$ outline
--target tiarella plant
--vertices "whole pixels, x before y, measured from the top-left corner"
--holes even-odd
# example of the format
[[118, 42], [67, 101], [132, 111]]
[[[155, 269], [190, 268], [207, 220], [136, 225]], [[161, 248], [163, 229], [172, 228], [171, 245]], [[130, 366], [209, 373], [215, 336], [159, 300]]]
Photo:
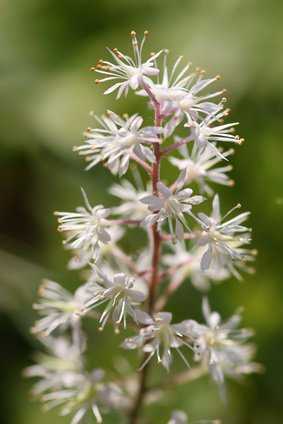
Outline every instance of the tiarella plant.
[[[226, 143], [241, 144], [242, 139], [233, 132], [237, 123], [222, 123], [229, 112], [225, 107], [224, 90], [214, 90], [211, 94], [207, 90], [219, 77], [207, 78], [202, 70], [191, 71], [191, 64], [181, 65], [182, 57], [178, 58], [172, 68], [168, 68], [168, 51], [163, 49], [143, 60], [143, 49], [147, 31], [139, 44], [135, 31], [131, 32], [133, 58], [116, 49], [109, 50], [111, 61], [99, 60], [93, 70], [100, 74], [97, 84], [109, 84], [104, 94], [116, 93], [117, 100], [131, 91], [146, 100], [153, 114], [153, 122], [148, 126], [138, 114], [120, 116], [109, 110], [101, 117], [95, 116], [97, 127], [87, 129], [83, 145], [73, 148], [88, 161], [87, 169], [91, 169], [102, 162], [112, 174], [124, 177], [110, 188], [110, 193], [120, 200], [120, 204], [107, 209], [102, 205], [93, 205], [82, 190], [84, 205], [71, 212], [56, 212], [59, 223], [58, 230], [64, 234], [64, 246], [73, 253], [69, 265], [69, 269], [89, 268], [81, 274], [86, 279], [73, 294], [53, 281], [46, 280], [39, 289], [39, 300], [34, 306], [41, 316], [32, 329], [48, 351], [37, 356], [37, 363], [26, 370], [28, 376], [40, 378], [33, 391], [49, 409], [57, 406], [63, 415], [71, 415], [71, 424], [78, 424], [91, 414], [100, 424], [103, 414], [114, 408], [127, 417], [130, 424], [138, 423], [142, 414], [142, 407], [151, 402], [160, 400], [162, 393], [207, 373], [217, 385], [223, 397], [225, 377], [239, 378], [244, 375], [261, 369], [253, 360], [254, 346], [248, 342], [253, 333], [246, 329], [238, 329], [242, 315], [238, 312], [225, 322], [218, 313], [211, 310], [205, 294], [202, 305], [204, 322], [199, 323], [189, 316], [176, 323], [172, 314], [166, 308], [169, 299], [183, 283], [191, 282], [194, 287], [204, 293], [214, 284], [233, 276], [241, 279], [241, 271], [252, 271], [250, 264], [256, 252], [248, 248], [250, 241], [250, 230], [245, 223], [250, 213], [244, 212], [237, 215], [238, 204], [223, 216], [220, 209], [219, 194], [214, 194], [213, 185], [234, 185], [227, 174], [232, 168], [227, 162], [234, 149], [225, 150]], [[140, 363], [132, 376], [122, 374], [112, 382], [102, 369], [87, 369], [85, 358], [88, 340], [83, 328], [84, 317], [93, 318], [101, 331], [108, 325], [125, 334], [121, 348], [136, 351], [140, 354]], [[146, 233], [149, 244], [134, 251], [124, 252], [119, 241], [126, 236], [128, 227], [136, 226]], [[163, 366], [169, 374], [164, 382], [152, 385], [150, 372], [157, 366]], [[189, 423], [186, 413], [174, 410], [168, 424]], [[173, 362], [177, 354], [181, 357], [185, 368], [183, 372], [174, 373]], [[167, 169], [168, 164], [175, 179], [169, 180]], [[220, 422], [201, 420], [203, 424]], [[126, 172], [133, 174], [126, 179]]]

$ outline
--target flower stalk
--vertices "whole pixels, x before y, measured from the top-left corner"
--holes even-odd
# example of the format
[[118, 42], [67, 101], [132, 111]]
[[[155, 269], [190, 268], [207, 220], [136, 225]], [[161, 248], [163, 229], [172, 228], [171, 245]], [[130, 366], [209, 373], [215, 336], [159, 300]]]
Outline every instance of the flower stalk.
[[[149, 286], [148, 309], [149, 315], [154, 311], [156, 287], [159, 282], [159, 269], [161, 246], [162, 239], [159, 232], [157, 223], [154, 223], [151, 230], [152, 234], [152, 245], [151, 276]], [[131, 412], [129, 418], [129, 424], [136, 424], [138, 419], [139, 411], [141, 409], [147, 390], [147, 379], [149, 372], [149, 362], [142, 369], [140, 374], [138, 392]], [[160, 171], [161, 153], [159, 144], [155, 144], [154, 149], [155, 161], [152, 166], [151, 178], [152, 188], [152, 193], [158, 197], [158, 184], [160, 177]], [[162, 116], [160, 110], [160, 105], [151, 91], [147, 84], [143, 82], [142, 84], [153, 104], [155, 117], [154, 118], [154, 123], [156, 127], [161, 127], [162, 123]], [[142, 363], [146, 361], [148, 356], [149, 355], [145, 354]]]

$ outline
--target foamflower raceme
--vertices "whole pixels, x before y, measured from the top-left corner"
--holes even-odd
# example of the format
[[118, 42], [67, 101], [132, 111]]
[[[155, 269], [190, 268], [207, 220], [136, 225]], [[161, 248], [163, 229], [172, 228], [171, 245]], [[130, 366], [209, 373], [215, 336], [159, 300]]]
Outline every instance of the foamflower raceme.
[[[71, 212], [56, 212], [60, 231], [64, 236], [63, 246], [72, 254], [67, 266], [81, 283], [72, 290], [48, 279], [39, 287], [39, 300], [33, 305], [39, 316], [31, 331], [44, 346], [45, 352], [35, 355], [35, 364], [25, 369], [25, 376], [37, 379], [32, 392], [42, 403], [45, 409], [58, 408], [60, 415], [69, 416], [71, 424], [102, 422], [104, 414], [111, 413], [110, 421], [137, 424], [144, 421], [143, 414], [149, 403], [158, 402], [178, 386], [203, 376], [213, 379], [224, 398], [226, 376], [239, 380], [245, 375], [263, 370], [254, 360], [255, 348], [250, 341], [253, 331], [239, 328], [242, 313], [238, 312], [224, 322], [219, 313], [212, 311], [205, 297], [202, 304], [204, 322], [197, 322], [191, 314], [196, 312], [195, 291], [190, 291], [190, 304], [183, 296], [182, 307], [175, 313], [179, 317], [183, 310], [184, 316], [177, 321], [170, 310], [171, 299], [183, 284], [191, 285], [202, 293], [208, 291], [212, 298], [215, 284], [232, 277], [242, 278], [242, 271], [253, 272], [252, 262], [256, 253], [251, 247], [251, 229], [245, 224], [250, 212], [231, 215], [239, 208], [239, 204], [225, 214], [221, 215], [219, 190], [229, 190], [234, 184], [229, 175], [232, 165], [228, 162], [234, 150], [244, 140], [234, 133], [238, 122], [224, 122], [231, 110], [226, 108], [225, 89], [219, 87], [220, 76], [207, 76], [205, 72], [179, 57], [170, 63], [169, 51], [165, 49], [150, 53], [146, 51], [147, 30], [141, 40], [133, 30], [131, 34], [132, 56], [116, 48], [108, 49], [110, 60], [101, 59], [91, 69], [99, 75], [95, 82], [99, 85], [106, 84], [104, 95], [114, 94], [116, 99], [134, 93], [136, 102], [142, 102], [149, 107], [149, 112], [143, 116], [139, 113], [119, 115], [109, 110], [99, 115], [91, 114], [96, 124], [85, 131], [83, 142], [73, 149], [85, 159], [94, 179], [92, 196], [101, 191], [98, 169], [109, 171], [112, 182], [108, 192], [117, 199], [112, 207], [92, 204], [82, 189], [84, 205]], [[177, 404], [170, 416], [161, 419], [168, 424], [220, 424], [219, 420], [191, 419], [190, 411], [180, 411]], [[101, 369], [102, 351], [113, 364], [110, 373]], [[156, 383], [151, 383], [151, 372], [155, 364], [161, 364]], [[127, 355], [139, 356], [135, 366], [128, 364]], [[145, 414], [148, 422], [154, 421], [149, 409]], [[118, 353], [113, 345], [123, 347]], [[173, 360], [179, 355], [182, 361]], [[104, 330], [104, 337], [97, 330]], [[212, 212], [207, 213], [212, 203]]]

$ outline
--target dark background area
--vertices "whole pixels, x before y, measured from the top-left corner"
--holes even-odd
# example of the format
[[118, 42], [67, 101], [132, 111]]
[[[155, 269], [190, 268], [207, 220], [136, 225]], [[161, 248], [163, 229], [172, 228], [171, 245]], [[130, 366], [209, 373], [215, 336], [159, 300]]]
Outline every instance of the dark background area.
[[[229, 402], [226, 408], [221, 404], [215, 386], [205, 378], [173, 391], [163, 404], [150, 409], [152, 423], [165, 423], [172, 408], [184, 408], [192, 418], [220, 417], [226, 424], [279, 424], [283, 422], [282, 394], [283, 390], [282, 273], [283, 161], [282, 135], [283, 87], [282, 80], [283, 2], [274, 0], [198, 0], [138, 0], [79, 0], [2, 0], [0, 20], [0, 141], [1, 145], [0, 166], [0, 328], [1, 338], [0, 361], [1, 370], [0, 389], [1, 423], [6, 424], [53, 424], [69, 422], [53, 413], [42, 414], [38, 403], [31, 402], [29, 394], [31, 383], [22, 379], [21, 370], [30, 363], [36, 344], [28, 332], [34, 317], [31, 306], [38, 285], [43, 277], [52, 278], [74, 288], [78, 280], [78, 274], [66, 272], [67, 253], [63, 251], [53, 215], [53, 210], [71, 210], [81, 203], [80, 186], [85, 187], [93, 203], [111, 204], [106, 188], [113, 179], [101, 166], [87, 174], [83, 169], [84, 164], [72, 151], [72, 146], [80, 142], [84, 128], [90, 124], [89, 110], [101, 113], [108, 107], [119, 113], [141, 110], [142, 100], [132, 95], [116, 104], [114, 98], [102, 96], [102, 91], [94, 85], [94, 75], [87, 71], [101, 56], [106, 57], [105, 46], [118, 47], [122, 50], [129, 49], [129, 31], [133, 29], [142, 33], [145, 28], [150, 31], [148, 49], [170, 48], [173, 59], [181, 53], [197, 66], [204, 67], [210, 75], [221, 73], [224, 86], [228, 91], [233, 120], [240, 121], [240, 133], [246, 140], [233, 157], [235, 189], [220, 188], [219, 192], [227, 209], [239, 201], [252, 213], [251, 223], [254, 237], [253, 247], [260, 251], [256, 263], [257, 273], [239, 282], [232, 280], [217, 286], [210, 294], [211, 303], [228, 317], [238, 305], [245, 306], [244, 324], [256, 329], [257, 357], [266, 367], [265, 374], [248, 378], [241, 384], [229, 383]], [[200, 295], [187, 283], [172, 300], [170, 307], [178, 319], [199, 314]], [[96, 366], [111, 366], [111, 353], [118, 342], [106, 333], [98, 336], [90, 329], [91, 338], [100, 340], [95, 349]], [[131, 235], [127, 248], [137, 242]], [[106, 417], [105, 423], [117, 421]]]

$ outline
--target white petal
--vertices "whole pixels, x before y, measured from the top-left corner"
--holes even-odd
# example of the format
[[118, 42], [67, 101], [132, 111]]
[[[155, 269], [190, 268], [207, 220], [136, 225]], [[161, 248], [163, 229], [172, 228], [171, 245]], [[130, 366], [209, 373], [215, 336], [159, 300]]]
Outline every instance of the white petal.
[[206, 251], [203, 255], [201, 259], [201, 269], [202, 271], [206, 271], [209, 267], [211, 263], [212, 259], [212, 249], [210, 245], [209, 245]]

